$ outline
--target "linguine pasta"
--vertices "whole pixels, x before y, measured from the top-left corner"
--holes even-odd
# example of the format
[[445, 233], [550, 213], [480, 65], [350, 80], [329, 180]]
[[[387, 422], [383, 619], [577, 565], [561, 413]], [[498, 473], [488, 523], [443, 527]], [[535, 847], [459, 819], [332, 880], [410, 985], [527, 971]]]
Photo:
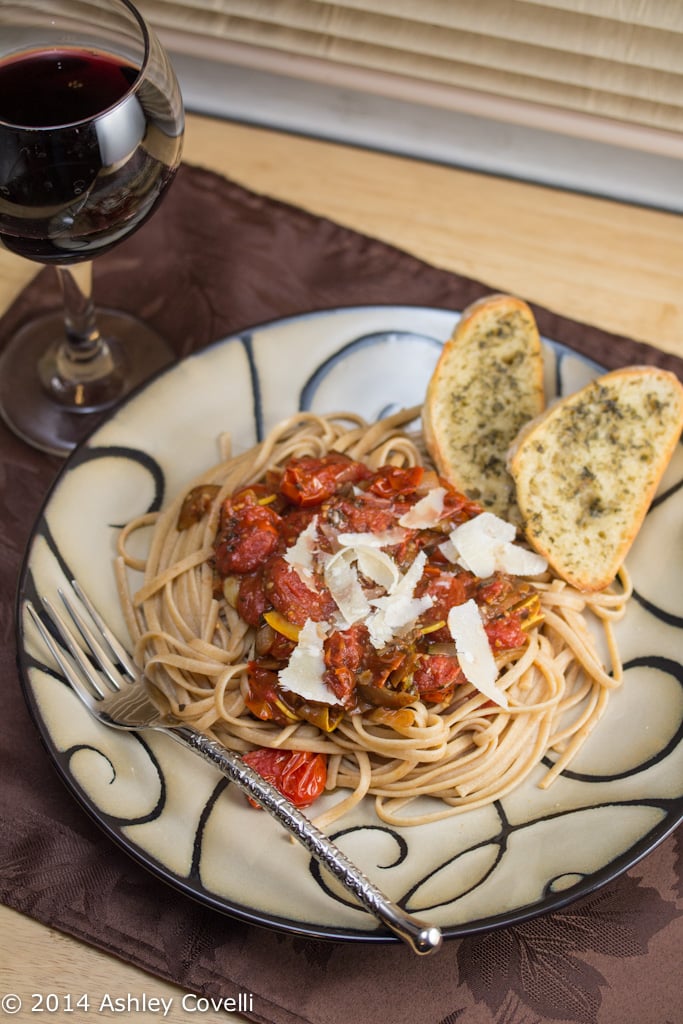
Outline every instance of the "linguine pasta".
[[[429, 463], [420, 434], [407, 432], [420, 410], [411, 408], [372, 425], [350, 413], [326, 416], [301, 413], [276, 426], [255, 448], [236, 456], [226, 452], [222, 461], [190, 483], [187, 490], [209, 486], [211, 499], [189, 527], [177, 529], [187, 492], [181, 494], [160, 513], [142, 516], [120, 531], [117, 564], [119, 590], [137, 661], [144, 667], [160, 705], [179, 720], [209, 734], [234, 750], [276, 748], [327, 754], [327, 790], [338, 792], [340, 800], [315, 820], [321, 828], [340, 818], [366, 797], [373, 797], [379, 819], [395, 825], [421, 824], [487, 805], [511, 791], [536, 770], [540, 787], [548, 787], [570, 763], [604, 713], [611, 692], [622, 683], [622, 670], [612, 624], [623, 615], [631, 588], [626, 572], [620, 574], [618, 587], [586, 596], [548, 573], [530, 582], [540, 598], [542, 617], [528, 628], [525, 647], [496, 653], [499, 673], [496, 684], [507, 699], [507, 708], [495, 704], [467, 680], [455, 688], [453, 698], [438, 705], [417, 699], [400, 713], [345, 713], [330, 732], [301, 719], [284, 724], [256, 719], [247, 706], [249, 661], [254, 657], [255, 629], [241, 618], [227, 594], [216, 587], [214, 548], [222, 502], [237, 490], [260, 481], [294, 457], [342, 452], [374, 469], [387, 464], [410, 467]], [[131, 538], [141, 530], [151, 531], [145, 559], [132, 555]], [[131, 570], [144, 573], [140, 588], [131, 592]], [[609, 668], [603, 666], [600, 645], [606, 649]]]

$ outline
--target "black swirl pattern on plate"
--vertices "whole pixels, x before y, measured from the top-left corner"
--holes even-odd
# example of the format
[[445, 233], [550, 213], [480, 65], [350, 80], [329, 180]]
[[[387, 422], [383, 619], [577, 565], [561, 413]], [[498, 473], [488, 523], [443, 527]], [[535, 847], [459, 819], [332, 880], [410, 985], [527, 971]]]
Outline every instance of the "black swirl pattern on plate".
[[[104, 459], [110, 459], [121, 460], [122, 464], [128, 462], [135, 463], [145, 470], [153, 481], [154, 489], [154, 497], [145, 511], [150, 512], [156, 512], [162, 507], [165, 499], [165, 479], [164, 474], [157, 460], [148, 453], [136, 448], [111, 445], [113, 446], [84, 447], [76, 450], [69, 461], [69, 468], [72, 472], [76, 467]], [[119, 528], [126, 524], [110, 524]]]

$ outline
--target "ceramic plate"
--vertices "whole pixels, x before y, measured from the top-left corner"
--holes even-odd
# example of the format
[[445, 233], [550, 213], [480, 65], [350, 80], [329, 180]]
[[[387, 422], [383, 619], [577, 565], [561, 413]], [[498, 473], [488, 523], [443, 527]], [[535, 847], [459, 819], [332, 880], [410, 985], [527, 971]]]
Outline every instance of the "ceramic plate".
[[[482, 930], [558, 908], [621, 873], [661, 841], [681, 820], [683, 808], [683, 542], [683, 451], [679, 447], [627, 562], [637, 591], [617, 634], [626, 668], [624, 685], [612, 698], [603, 721], [570, 768], [547, 792], [537, 788], [538, 774], [495, 805], [434, 824], [402, 830], [380, 823], [369, 800], [334, 829], [337, 842], [394, 901], [440, 925], [448, 938]], [[229, 430], [236, 451], [252, 444], [275, 423], [299, 408], [323, 412], [353, 410], [372, 420], [397, 407], [420, 402], [442, 345], [458, 321], [456, 313], [411, 307], [372, 307], [337, 310], [279, 321], [221, 341], [163, 373], [123, 405], [66, 463], [33, 531], [20, 584], [20, 597], [55, 596], [58, 585], [76, 576], [122, 638], [127, 637], [116, 598], [112, 561], [118, 527], [143, 511], [157, 508], [217, 458], [217, 436]], [[392, 938], [320, 872], [302, 847], [290, 841], [266, 813], [257, 811], [211, 767], [164, 735], [133, 735], [110, 730], [92, 720], [54, 668], [24, 613], [19, 614], [19, 647], [26, 697], [49, 752], [73, 793], [112, 838], [157, 875], [206, 904], [246, 920], [290, 932], [345, 940], [387, 941]], [[549, 341], [544, 341], [548, 396], [573, 391], [599, 372], [596, 366]]]

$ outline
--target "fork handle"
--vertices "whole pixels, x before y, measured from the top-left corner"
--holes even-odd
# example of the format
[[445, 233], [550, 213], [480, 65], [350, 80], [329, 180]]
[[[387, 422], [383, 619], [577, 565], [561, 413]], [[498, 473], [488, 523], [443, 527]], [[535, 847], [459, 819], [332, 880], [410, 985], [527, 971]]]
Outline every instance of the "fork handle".
[[274, 786], [248, 765], [238, 753], [229, 750], [207, 736], [185, 725], [164, 726], [163, 730], [204, 758], [266, 810], [320, 862], [325, 865], [349, 892], [373, 915], [419, 955], [426, 955], [438, 950], [442, 942], [442, 936], [438, 927], [429, 924], [405, 912], [385, 896], [341, 850]]

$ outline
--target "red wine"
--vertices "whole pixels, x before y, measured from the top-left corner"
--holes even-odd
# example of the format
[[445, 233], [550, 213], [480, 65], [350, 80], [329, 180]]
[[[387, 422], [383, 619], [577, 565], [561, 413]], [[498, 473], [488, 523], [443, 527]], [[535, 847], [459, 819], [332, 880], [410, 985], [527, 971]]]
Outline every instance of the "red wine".
[[75, 49], [26, 52], [0, 62], [0, 240], [8, 249], [40, 262], [67, 263], [92, 258], [132, 232], [149, 216], [179, 161], [181, 143], [177, 133], [167, 127], [176, 123], [165, 95], [143, 78], [134, 89], [139, 70], [113, 54]]
[[123, 97], [137, 77], [137, 69], [107, 54], [75, 50], [29, 51], [0, 64], [0, 120], [18, 126], [37, 128], [50, 128], [95, 118]]

